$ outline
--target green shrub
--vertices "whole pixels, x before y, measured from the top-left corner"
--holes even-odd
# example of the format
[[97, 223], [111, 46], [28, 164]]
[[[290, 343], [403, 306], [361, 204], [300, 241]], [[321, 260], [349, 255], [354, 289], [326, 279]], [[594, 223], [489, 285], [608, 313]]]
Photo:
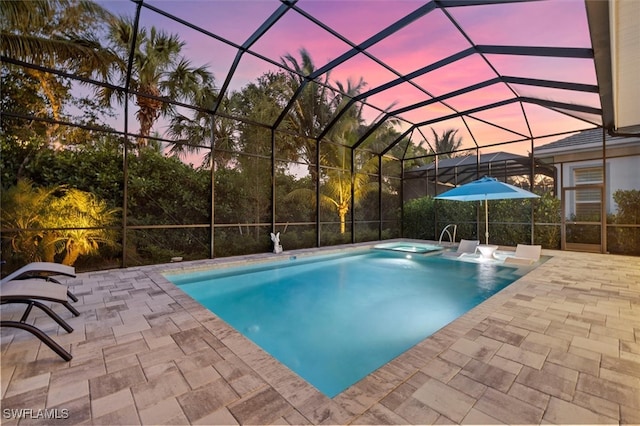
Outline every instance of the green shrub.
[[640, 227], [636, 226], [640, 224], [640, 190], [618, 190], [613, 193], [613, 198], [618, 208], [616, 214], [612, 215], [608, 218], [608, 223], [615, 225], [625, 225], [623, 226], [610, 226], [608, 230], [608, 249], [611, 253], [631, 255], [640, 255]]

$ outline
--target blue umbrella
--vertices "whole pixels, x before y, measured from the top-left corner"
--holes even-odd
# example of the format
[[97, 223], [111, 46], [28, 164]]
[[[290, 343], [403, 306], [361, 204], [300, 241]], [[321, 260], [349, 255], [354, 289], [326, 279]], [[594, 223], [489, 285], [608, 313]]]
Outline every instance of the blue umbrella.
[[539, 196], [533, 193], [517, 187], [497, 180], [496, 178], [486, 176], [478, 180], [454, 188], [435, 197], [435, 199], [462, 201], [484, 201], [485, 207], [485, 232], [486, 244], [488, 244], [489, 233], [488, 230], [488, 207], [487, 200], [507, 199], [528, 198], [539, 198]]

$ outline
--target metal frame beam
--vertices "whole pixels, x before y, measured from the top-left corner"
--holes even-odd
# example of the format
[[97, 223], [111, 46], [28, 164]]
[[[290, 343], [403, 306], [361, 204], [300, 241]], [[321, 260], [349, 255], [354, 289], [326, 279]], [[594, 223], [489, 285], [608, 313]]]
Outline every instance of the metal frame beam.
[[420, 127], [463, 116], [467, 116], [474, 113], [510, 104], [516, 102], [530, 103], [535, 104], [553, 109], [564, 109], [573, 111], [600, 115], [602, 109], [585, 106], [553, 101], [539, 99], [527, 97], [519, 97], [501, 101], [449, 115], [415, 124]]

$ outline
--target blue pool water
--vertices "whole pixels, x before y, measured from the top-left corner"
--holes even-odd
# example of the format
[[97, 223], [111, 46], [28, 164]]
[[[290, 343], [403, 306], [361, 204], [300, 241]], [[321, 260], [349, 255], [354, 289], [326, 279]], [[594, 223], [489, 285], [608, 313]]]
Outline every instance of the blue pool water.
[[438, 256], [426, 256], [383, 250], [370, 250], [345, 255], [317, 257], [313, 259], [291, 258], [274, 264], [211, 270], [165, 277], [329, 397], [333, 397], [466, 312], [518, 278], [513, 269], [500, 266], [452, 261]]

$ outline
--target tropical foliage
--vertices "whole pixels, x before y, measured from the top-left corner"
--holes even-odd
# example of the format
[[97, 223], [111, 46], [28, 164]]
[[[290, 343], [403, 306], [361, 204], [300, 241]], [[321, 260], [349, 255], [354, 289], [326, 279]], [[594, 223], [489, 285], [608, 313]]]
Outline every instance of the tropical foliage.
[[2, 191], [1, 225], [6, 231], [5, 237], [9, 242], [13, 259], [8, 260], [25, 262], [42, 261], [53, 262], [57, 260], [66, 265], [74, 265], [80, 255], [87, 255], [97, 253], [100, 245], [117, 246], [117, 233], [107, 228], [116, 224], [119, 216], [117, 208], [109, 208], [106, 202], [97, 198], [94, 194], [61, 186], [45, 187], [34, 187], [30, 181], [20, 179], [16, 185]]
[[462, 144], [462, 137], [457, 136], [458, 129], [449, 129], [443, 130], [440, 136], [435, 129], [431, 128], [432, 136], [433, 136], [432, 140], [425, 139], [420, 142], [419, 146], [424, 148], [426, 144], [427, 155], [431, 155], [438, 154], [440, 159], [447, 158], [451, 158], [457, 155], [461, 155], [458, 151]]
[[[115, 62], [118, 82], [121, 88], [127, 85], [135, 93], [136, 105], [140, 108], [135, 113], [140, 125], [138, 147], [144, 147], [155, 123], [162, 116], [172, 116], [175, 111], [173, 104], [164, 102], [163, 98], [187, 103], [197, 106], [211, 106], [212, 98], [215, 94], [214, 78], [206, 66], [195, 67], [181, 53], [185, 43], [175, 34], [169, 34], [152, 26], [151, 29], [139, 28], [137, 34], [134, 33], [135, 24], [131, 18], [122, 17], [111, 21], [109, 36], [111, 48], [121, 58], [127, 58], [134, 42], [131, 76], [127, 82], [129, 69], [124, 61]], [[109, 86], [100, 89], [100, 96], [105, 104], [111, 106], [115, 102], [121, 105], [125, 102], [124, 92]]]
[[[0, 50], [4, 56], [78, 75], [85, 78], [95, 76], [107, 78], [113, 66], [123, 66], [122, 58], [102, 46], [98, 37], [100, 30], [111, 18], [110, 14], [96, 3], [91, 1], [55, 0], [35, 0], [31, 1], [0, 1]], [[47, 101], [46, 113], [54, 122], [46, 128], [47, 139], [52, 143], [59, 125], [55, 124], [62, 120], [65, 104], [70, 101], [69, 93], [70, 85], [68, 81], [54, 74], [45, 72], [36, 68], [13, 68], [11, 78], [28, 79], [36, 93]]]
[[[321, 170], [319, 203], [321, 208], [336, 213], [339, 219], [341, 234], [345, 234], [347, 217], [352, 205], [363, 200], [368, 193], [377, 190], [378, 185], [369, 178], [378, 172], [378, 157], [356, 157], [354, 164], [359, 173], [352, 173], [351, 165], [353, 152], [349, 147], [353, 145], [363, 133], [364, 122], [361, 107], [353, 107], [348, 109], [329, 131], [327, 138], [330, 142], [323, 143], [319, 148], [312, 138], [327, 128], [333, 115], [347, 107], [349, 100], [361, 94], [366, 84], [362, 78], [355, 82], [348, 79], [346, 83], [336, 82], [338, 92], [328, 91], [327, 86], [330, 73], [326, 73], [321, 82], [312, 82], [306, 86], [301, 95], [294, 100], [294, 106], [288, 116], [287, 124], [298, 133], [310, 137], [295, 150], [289, 151], [293, 156], [297, 155], [308, 167], [310, 176], [315, 180], [316, 176], [316, 150], [320, 149], [319, 158]], [[312, 74], [316, 69], [307, 51], [302, 48], [300, 62], [290, 54], [282, 60], [294, 70], [287, 77], [292, 97], [294, 88], [304, 84], [303, 76]], [[289, 194], [290, 199], [309, 204], [315, 207], [318, 203], [315, 190], [311, 188], [299, 188]]]
[[616, 214], [609, 217], [607, 222], [618, 226], [609, 227], [608, 244], [611, 250], [618, 253], [623, 253], [633, 255], [640, 255], [640, 229], [631, 226], [640, 224], [640, 190], [619, 190], [614, 192], [613, 198], [618, 208]]

